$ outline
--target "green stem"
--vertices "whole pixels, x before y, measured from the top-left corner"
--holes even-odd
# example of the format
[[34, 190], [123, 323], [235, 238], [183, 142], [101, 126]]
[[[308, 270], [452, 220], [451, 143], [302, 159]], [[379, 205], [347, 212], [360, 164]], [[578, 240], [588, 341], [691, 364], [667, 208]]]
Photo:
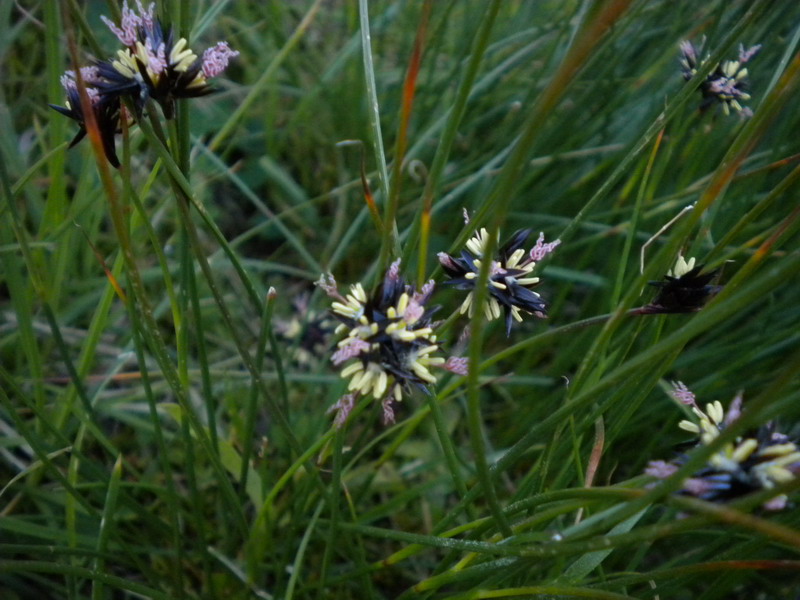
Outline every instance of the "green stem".
[[490, 475], [480, 408], [480, 390], [478, 378], [479, 371], [478, 367], [483, 349], [484, 308], [489, 300], [489, 274], [493, 262], [488, 258], [493, 256], [497, 243], [497, 228], [493, 227], [489, 232], [484, 246], [478, 278], [472, 293], [469, 353], [469, 367], [467, 377], [467, 399], [468, 425], [480, 486], [499, 529], [506, 538], [512, 535], [510, 526], [502, 510]]
[[442, 176], [460, 124], [465, 113], [468, 99], [484, 57], [499, 10], [502, 4], [501, 0], [490, 0], [471, 48], [469, 60], [456, 93], [456, 97], [450, 110], [427, 177], [421, 200], [420, 219], [428, 219], [428, 228], [422, 225], [421, 220], [415, 221], [409, 234], [405, 254], [410, 253], [415, 244], [421, 227], [422, 231], [419, 244], [417, 284], [422, 285], [425, 279], [429, 242], [429, 225], [434, 200], [440, 189]]
[[[254, 434], [257, 415], [259, 391], [260, 389], [251, 378], [252, 383], [248, 403], [246, 409], [242, 443], [241, 470], [239, 478], [242, 499], [246, 498], [246, 485], [250, 460], [254, 444]], [[262, 372], [267, 341], [272, 328], [272, 317], [274, 310], [276, 293], [273, 287], [269, 289], [264, 307], [264, 311], [261, 317], [261, 325], [256, 353], [255, 364], [257, 370]]]
[[389, 178], [380, 123], [380, 115], [371, 45], [370, 25], [368, 11], [368, 0], [359, 0], [359, 18], [361, 34], [362, 52], [368, 108], [368, 118], [374, 155], [377, 167], [379, 183], [383, 201], [387, 203], [384, 213], [381, 250], [378, 262], [378, 273], [383, 272], [388, 264], [389, 251], [396, 242], [397, 236], [396, 223], [387, 221], [390, 212], [389, 205]]

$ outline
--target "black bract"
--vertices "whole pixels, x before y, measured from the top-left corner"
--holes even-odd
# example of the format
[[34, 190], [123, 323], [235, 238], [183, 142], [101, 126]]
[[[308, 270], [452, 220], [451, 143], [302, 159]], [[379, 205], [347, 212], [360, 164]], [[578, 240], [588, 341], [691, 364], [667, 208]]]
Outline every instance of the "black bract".
[[[111, 97], [105, 98], [101, 97], [96, 103], [87, 98], [92, 108], [100, 137], [105, 156], [112, 166], [119, 169], [120, 163], [115, 151], [114, 136], [120, 131], [120, 101], [118, 97]], [[77, 87], [66, 89], [67, 101], [67, 108], [49, 103], [50, 107], [78, 123], [80, 129], [70, 143], [69, 148], [73, 147], [83, 139], [87, 133], [85, 117], [80, 96]]]
[[[500, 306], [504, 313], [507, 336], [509, 335], [514, 321], [521, 310], [542, 317], [546, 316], [546, 305], [538, 293], [529, 289], [538, 284], [538, 278], [529, 277], [536, 262], [523, 250], [532, 230], [524, 229], [515, 232], [505, 244], [499, 249], [498, 258], [490, 267], [489, 280], [489, 291], [490, 297], [487, 302], [487, 317], [491, 319], [499, 316]], [[445, 272], [451, 279], [444, 283], [460, 290], [474, 292], [480, 269], [482, 256], [467, 249], [463, 249], [458, 259], [445, 253], [439, 253], [439, 260]], [[471, 310], [472, 297], [471, 294], [462, 306], [462, 311]], [[485, 229], [471, 241], [480, 245], [482, 241], [481, 234], [485, 234]]]
[[642, 314], [651, 314], [689, 313], [699, 311], [711, 297], [717, 293], [723, 286], [710, 284], [718, 275], [718, 270], [702, 273], [703, 265], [699, 265], [678, 277], [665, 274], [664, 281], [652, 281], [648, 283], [660, 289], [652, 302], [641, 309]]

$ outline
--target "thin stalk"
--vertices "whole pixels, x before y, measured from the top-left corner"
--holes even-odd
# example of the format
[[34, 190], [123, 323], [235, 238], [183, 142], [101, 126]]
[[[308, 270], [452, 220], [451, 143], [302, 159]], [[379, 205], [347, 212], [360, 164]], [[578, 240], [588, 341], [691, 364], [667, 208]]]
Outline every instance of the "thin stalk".
[[[253, 381], [250, 390], [249, 400], [246, 407], [243, 436], [243, 445], [241, 459], [241, 470], [239, 479], [242, 501], [246, 496], [246, 485], [250, 461], [254, 445], [254, 434], [257, 415], [259, 391], [259, 386]], [[255, 367], [260, 372], [263, 368], [266, 346], [272, 327], [272, 318], [277, 294], [273, 287], [269, 289], [264, 307], [264, 311], [261, 317], [261, 326], [258, 339], [255, 361]]]
[[[109, 531], [114, 528], [114, 524], [115, 512], [117, 508], [117, 500], [122, 472], [122, 463], [120, 455], [112, 468], [111, 476], [108, 485], [105, 503], [101, 520], [97, 542], [96, 550], [99, 556], [94, 562], [93, 570], [97, 572], [103, 572], [105, 569], [105, 562], [102, 556], [106, 553], [109, 539]], [[93, 582], [91, 596], [93, 600], [100, 600], [105, 597], [103, 591], [103, 582], [97, 580]]]
[[469, 61], [460, 80], [455, 99], [449, 113], [426, 180], [422, 196], [419, 221], [415, 221], [409, 234], [406, 255], [415, 245], [417, 235], [419, 235], [419, 244], [417, 281], [418, 287], [423, 284], [427, 270], [427, 263], [432, 212], [434, 200], [440, 189], [442, 176], [460, 124], [466, 110], [466, 105], [488, 46], [489, 40], [500, 8], [502, 4], [501, 0], [491, 0], [488, 6], [471, 48]]
[[[182, 228], [179, 234], [180, 271], [182, 283], [181, 305], [183, 316], [190, 315], [196, 346], [207, 422], [212, 446], [218, 450], [218, 435], [216, 419], [217, 406], [212, 389], [200, 301], [194, 267], [191, 257], [191, 248], [185, 230]], [[188, 107], [183, 103], [177, 103], [177, 122], [170, 122], [170, 136], [175, 153], [176, 163], [188, 182], [190, 178], [190, 127]], [[188, 319], [184, 318], [176, 337], [179, 342], [178, 353], [182, 376], [188, 389], [188, 374], [190, 333]], [[188, 37], [189, 19], [188, 2], [181, 0], [181, 29], [183, 37]], [[151, 102], [151, 118], [155, 115]], [[183, 340], [183, 348], [179, 345]]]
[[631, 216], [627, 230], [627, 234], [620, 259], [613, 292], [611, 296], [610, 307], [612, 310], [616, 307], [621, 295], [623, 282], [633, 243], [636, 237], [638, 224], [641, 214], [643, 202], [650, 182], [650, 177], [657, 154], [664, 134], [663, 128], [656, 138], [652, 150], [645, 167], [639, 187]]
[[331, 559], [334, 550], [338, 545], [339, 528], [341, 523], [340, 516], [340, 497], [342, 466], [342, 457], [345, 427], [336, 430], [334, 436], [333, 463], [328, 504], [330, 515], [328, 525], [329, 529], [321, 564], [320, 576], [321, 586], [325, 588]]
[[[457, 455], [443, 414], [439, 405], [438, 396], [434, 395], [428, 395], [427, 401], [433, 420], [434, 426], [445, 457], [448, 469], [458, 494], [461, 498], [465, 497], [467, 492], [467, 488], [462, 475]], [[478, 518], [475, 508], [472, 504], [465, 504], [465, 510], [468, 518], [473, 521]]]
[[[126, 220], [126, 209], [122, 206], [105, 157], [91, 110], [87, 110], [88, 115], [87, 126], [101, 181], [109, 203], [111, 218], [125, 263], [130, 285], [132, 300], [136, 302], [143, 318], [142, 333], [168, 383], [175, 394], [183, 414], [188, 420], [192, 430], [199, 440], [211, 463], [230, 508], [241, 533], [245, 533], [247, 529], [243, 513], [223, 466], [189, 400], [187, 390], [181, 383], [177, 372], [171, 361], [148, 299], [133, 250]], [[139, 125], [144, 128], [146, 121], [142, 120]]]
[[476, 284], [472, 292], [472, 302], [471, 306], [473, 313], [470, 322], [469, 365], [467, 377], [467, 413], [472, 448], [480, 486], [499, 529], [506, 538], [512, 535], [510, 526], [501, 508], [490, 474], [480, 408], [480, 391], [478, 377], [479, 369], [474, 367], [479, 364], [483, 346], [484, 308], [489, 300], [489, 275], [492, 264], [492, 260], [497, 242], [497, 227], [489, 231], [483, 251], [482, 260]]
[[[130, 305], [128, 312], [132, 325], [132, 337], [137, 358], [140, 369], [142, 386], [147, 403], [161, 469], [164, 476], [166, 503], [169, 508], [169, 522], [175, 554], [173, 567], [170, 571], [173, 578], [173, 591], [180, 598], [184, 597], [183, 571], [180, 567], [183, 561], [183, 540], [180, 523], [180, 506], [168, 447], [165, 441], [161, 423], [162, 419], [158, 411], [157, 402], [152, 389], [149, 371], [147, 367], [143, 341], [141, 335], [141, 327], [137, 311]], [[196, 523], [204, 540], [202, 520]], [[203, 565], [208, 569], [208, 564]]]
[[[399, 202], [403, 168], [407, 145], [408, 130], [416, 89], [417, 78], [419, 73], [426, 36], [427, 28], [432, 5], [431, 0], [425, 0], [422, 7], [422, 12], [413, 45], [412, 55], [408, 66], [402, 88], [402, 99], [395, 144], [389, 193], [385, 207], [383, 236], [380, 255], [385, 258], [390, 254], [396, 256], [400, 255], [400, 250], [396, 218]], [[379, 260], [379, 270], [383, 270], [387, 260]]]
[[190, 275], [186, 278], [189, 286], [187, 290], [191, 305], [189, 309], [194, 323], [194, 334], [196, 341], [197, 361], [199, 365], [199, 369], [208, 426], [212, 446], [218, 449], [217, 412], [218, 408], [215, 395], [213, 391], [210, 370], [210, 363], [206, 346], [205, 331], [205, 326], [203, 322], [196, 276], [194, 272], [194, 266], [190, 264], [189, 269]]
[[380, 123], [380, 114], [371, 45], [370, 25], [368, 11], [368, 0], [359, 0], [359, 18], [361, 34], [362, 52], [368, 108], [368, 119], [372, 140], [372, 145], [378, 174], [379, 184], [383, 200], [387, 205], [384, 213], [381, 252], [377, 266], [378, 272], [382, 272], [388, 263], [388, 257], [390, 242], [397, 239], [396, 223], [387, 221], [386, 218], [389, 214], [388, 201], [389, 197], [389, 178]]

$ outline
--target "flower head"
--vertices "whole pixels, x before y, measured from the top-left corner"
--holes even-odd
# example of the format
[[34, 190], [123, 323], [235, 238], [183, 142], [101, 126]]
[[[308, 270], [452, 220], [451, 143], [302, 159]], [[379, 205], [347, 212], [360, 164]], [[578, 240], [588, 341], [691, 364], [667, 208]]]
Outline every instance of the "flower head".
[[710, 284], [718, 275], [718, 270], [702, 273], [703, 265], [695, 265], [695, 258], [691, 257], [688, 261], [680, 254], [675, 265], [665, 276], [663, 281], [649, 283], [659, 289], [655, 299], [649, 304], [641, 308], [640, 312], [644, 314], [657, 314], [686, 313], [699, 311], [711, 297], [720, 290], [721, 286]]
[[[352, 285], [346, 297], [340, 294], [332, 277], [320, 280], [320, 287], [334, 298], [331, 314], [340, 322], [336, 333], [345, 333], [332, 357], [332, 362], [337, 366], [344, 365], [340, 376], [349, 380], [348, 391], [354, 398], [360, 395], [370, 395], [382, 403], [385, 422], [393, 422], [392, 401], [402, 401], [403, 393], [415, 388], [428, 392], [429, 385], [437, 381], [430, 368], [444, 366], [445, 359], [436, 355], [439, 345], [431, 327], [431, 316], [436, 309], [425, 308], [433, 289], [433, 282], [426, 283], [418, 292], [399, 275], [399, 260], [390, 266], [381, 285], [374, 294], [368, 296], [360, 283]], [[353, 398], [336, 404], [337, 409], [352, 409]], [[337, 423], [344, 422], [338, 412]]]
[[[139, 88], [139, 94], [133, 100], [140, 111], [148, 96], [160, 104], [167, 119], [174, 115], [174, 103], [176, 99], [203, 96], [213, 91], [207, 80], [223, 72], [231, 59], [240, 53], [230, 49], [226, 42], [220, 42], [205, 51], [201, 59], [190, 48], [185, 37], [176, 40], [171, 26], [164, 28], [154, 14], [154, 4], [150, 4], [146, 11], [139, 0], [137, 0], [138, 16], [124, 1], [122, 21], [119, 28], [103, 16], [104, 21], [125, 47], [117, 52], [116, 58], [99, 64], [113, 81], [115, 90], [119, 87], [119, 83], [127, 81], [128, 85]], [[108, 93], [115, 93], [108, 89]]]
[[[203, 96], [214, 91], [207, 80], [222, 73], [232, 58], [238, 55], [225, 41], [208, 48], [200, 58], [189, 48], [186, 38], [175, 39], [172, 27], [164, 27], [155, 15], [155, 4], [151, 3], [146, 10], [140, 0], [136, 1], [138, 12], [130, 8], [126, 0], [123, 5], [121, 22], [117, 25], [106, 17], [100, 17], [124, 46], [111, 60], [97, 61], [91, 66], [80, 69], [87, 93], [97, 108], [97, 119], [108, 159], [115, 166], [119, 166], [113, 147], [113, 135], [119, 128], [118, 118], [122, 99], [127, 98], [133, 103], [136, 118], [140, 117], [147, 101], [150, 97], [161, 106], [166, 118], [173, 118], [176, 99]], [[61, 80], [67, 92], [68, 107], [52, 107], [78, 122], [82, 128], [75, 140], [80, 140], [85, 133], [83, 114], [74, 100], [75, 76], [69, 70]]]
[[330, 339], [336, 325], [334, 321], [326, 311], [317, 311], [310, 305], [310, 294], [304, 291], [291, 296], [291, 312], [279, 319], [274, 320], [275, 333], [286, 343], [288, 351], [288, 357], [298, 365], [307, 366], [313, 365], [321, 357], [325, 356], [330, 344]]
[[[702, 111], [715, 102], [721, 104], [723, 112], [728, 115], [732, 109], [746, 116], [753, 114], [749, 108], [744, 107], [741, 103], [750, 99], [750, 95], [747, 91], [748, 85], [748, 70], [744, 65], [760, 50], [761, 46], [757, 45], [746, 50], [741, 44], [738, 59], [724, 61], [716, 66], [701, 84], [699, 88], [703, 96]], [[702, 48], [696, 48], [690, 41], [684, 41], [680, 43], [682, 74], [685, 80], [690, 80], [707, 59], [700, 59], [699, 55]]]
[[[544, 235], [540, 234], [536, 244], [528, 253], [523, 247], [531, 233], [530, 229], [518, 230], [499, 250], [497, 260], [492, 260], [489, 275], [489, 297], [483, 309], [487, 320], [499, 318], [504, 312], [507, 336], [509, 335], [514, 320], [521, 322], [523, 311], [541, 318], [546, 317], [546, 305], [538, 293], [531, 289], [539, 283], [539, 278], [530, 276], [537, 262], [558, 247], [560, 240], [544, 244]], [[474, 312], [473, 297], [489, 235], [486, 229], [482, 228], [467, 243], [459, 259], [443, 252], [438, 255], [439, 261], [450, 279], [447, 283], [459, 289], [470, 291], [460, 308], [462, 314], [468, 312], [471, 317]]]
[[[83, 67], [81, 71], [81, 76], [84, 82], [89, 107], [91, 108], [99, 133], [104, 152], [109, 162], [115, 167], [119, 167], [120, 163], [117, 157], [113, 138], [120, 128], [121, 107], [119, 98], [112, 98], [104, 97], [93, 84], [97, 82], [99, 75], [96, 67]], [[51, 108], [77, 122], [80, 129], [71, 142], [70, 147], [74, 146], [84, 138], [87, 132], [84, 108], [78, 88], [75, 73], [68, 70], [60, 79], [67, 99], [64, 107], [50, 104]]]
[[[724, 501], [736, 498], [754, 491], [769, 489], [800, 476], [800, 448], [786, 436], [776, 431], [772, 422], [726, 444], [709, 458], [705, 466], [684, 481], [681, 493], [710, 501]], [[698, 407], [690, 390], [678, 381], [674, 386], [673, 395], [683, 403], [691, 407], [695, 419], [681, 421], [678, 427], [697, 436], [695, 447], [708, 445], [741, 416], [742, 396], [735, 397], [726, 412], [719, 401], [706, 404], [705, 411]], [[687, 455], [683, 454], [671, 462], [651, 461], [646, 470], [647, 474], [662, 479], [669, 477], [686, 461]], [[782, 494], [767, 501], [763, 507], [769, 510], [783, 509], [787, 503], [787, 498]]]

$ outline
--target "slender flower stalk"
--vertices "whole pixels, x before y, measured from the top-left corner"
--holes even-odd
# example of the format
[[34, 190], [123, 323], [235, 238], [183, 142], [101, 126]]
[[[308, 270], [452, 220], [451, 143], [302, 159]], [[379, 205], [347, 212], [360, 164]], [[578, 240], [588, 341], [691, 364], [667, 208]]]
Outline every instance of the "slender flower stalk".
[[[545, 243], [543, 232], [528, 253], [523, 247], [531, 233], [530, 229], [518, 230], [500, 249], [496, 260], [492, 260], [489, 276], [489, 296], [483, 310], [487, 320], [499, 319], [502, 313], [505, 317], [506, 332], [509, 336], [514, 321], [522, 322], [522, 313], [532, 314], [540, 318], [546, 318], [546, 306], [540, 295], [531, 289], [540, 283], [540, 278], [531, 276], [537, 262], [555, 250], [561, 240]], [[489, 233], [483, 228], [468, 242], [459, 259], [443, 252], [438, 254], [439, 261], [450, 280], [445, 283], [469, 292], [461, 306], [460, 313], [474, 314], [473, 294], [480, 270]]]
[[[800, 476], [800, 448], [785, 435], [776, 430], [774, 423], [769, 423], [734, 440], [710, 457], [706, 465], [683, 482], [681, 493], [710, 501], [724, 502], [758, 490], [770, 489], [781, 483], [790, 481]], [[684, 405], [691, 407], [694, 419], [681, 421], [678, 427], [696, 436], [695, 447], [709, 445], [726, 428], [739, 419], [742, 413], [742, 396], [737, 394], [726, 412], [719, 401], [707, 403], [704, 410], [699, 407], [693, 394], [682, 382], [674, 382], [673, 387], [673, 396]], [[661, 460], [650, 462], [645, 473], [660, 479], [668, 478], [686, 461], [686, 453], [669, 462]], [[768, 510], [781, 510], [787, 506], [788, 500], [785, 495], [777, 495], [762, 506]]]

